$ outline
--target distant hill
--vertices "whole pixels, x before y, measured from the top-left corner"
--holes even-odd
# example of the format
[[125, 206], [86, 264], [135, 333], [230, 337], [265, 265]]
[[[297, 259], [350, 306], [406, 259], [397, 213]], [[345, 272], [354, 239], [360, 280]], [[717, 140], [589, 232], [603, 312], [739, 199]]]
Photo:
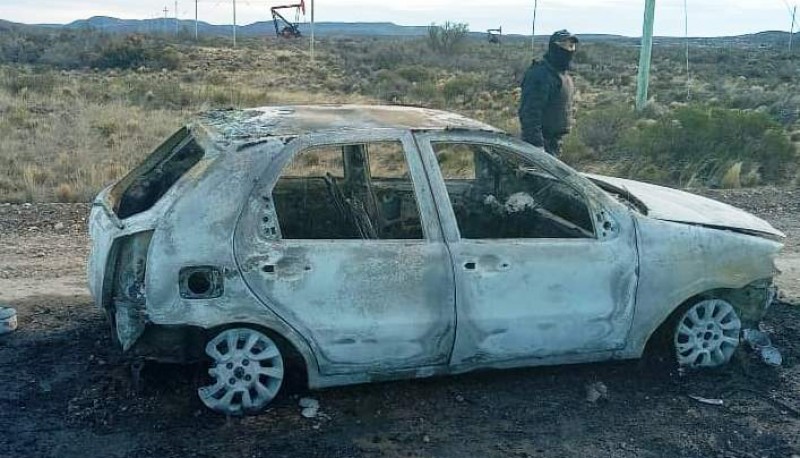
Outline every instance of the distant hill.
[[[121, 33], [125, 34], [136, 33], [146, 34], [159, 33], [173, 33], [177, 30], [194, 34], [195, 20], [151, 19], [137, 20], [98, 16], [87, 19], [78, 20], [68, 24], [42, 24], [34, 26], [10, 23], [20, 27], [87, 29], [99, 30], [110, 33]], [[344, 37], [350, 36], [401, 37], [421, 37], [427, 35], [429, 26], [409, 26], [399, 25], [389, 22], [361, 23], [329, 22], [316, 22], [315, 27], [315, 34], [321, 37], [339, 36]], [[263, 21], [237, 27], [237, 34], [242, 37], [270, 36], [275, 33], [274, 21]], [[230, 36], [233, 25], [217, 25], [199, 21], [197, 25], [199, 34], [207, 36]], [[609, 41], [632, 40], [632, 38], [606, 34], [587, 34], [580, 37], [586, 41]], [[310, 23], [302, 23], [298, 26], [304, 35], [310, 35]], [[504, 36], [511, 40], [530, 39], [530, 36], [511, 34]], [[485, 32], [473, 31], [470, 35], [481, 38], [485, 36]], [[549, 36], [536, 36], [538, 42], [546, 40]]]
[[[164, 33], [173, 33], [177, 30], [194, 34], [195, 24], [194, 20], [152, 19], [137, 20], [98, 16], [65, 24], [43, 24], [36, 26], [31, 26], [0, 20], [0, 31], [28, 29], [51, 29], [56, 28], [79, 29], [93, 29], [111, 33], [139, 33], [143, 34]], [[343, 36], [410, 37], [418, 37], [427, 35], [428, 26], [405, 26], [387, 22], [365, 23], [319, 22], [315, 24], [315, 33], [320, 37]], [[760, 33], [729, 37], [697, 37], [689, 39], [696, 44], [718, 44], [722, 43], [735, 44], [765, 45], [788, 42], [789, 32], [773, 31], [765, 31]], [[275, 33], [274, 21], [264, 21], [237, 27], [237, 35], [244, 37], [270, 36]], [[579, 34], [580, 38], [585, 42], [616, 42], [634, 45], [638, 44], [638, 38], [606, 34]], [[230, 36], [232, 25], [216, 25], [201, 21], [197, 23], [199, 34], [206, 36]], [[683, 37], [655, 37], [656, 43], [667, 44], [683, 42]], [[302, 23], [299, 28], [306, 35], [310, 34], [310, 24]], [[507, 35], [505, 38], [514, 40], [531, 38], [521, 35]], [[475, 37], [485, 37], [485, 32], [474, 31], [470, 34]], [[536, 36], [537, 41], [542, 42], [548, 36]], [[800, 46], [800, 33], [797, 40]]]
[[[94, 29], [112, 33], [174, 33], [175, 29], [194, 32], [196, 23], [192, 20], [159, 19], [129, 20], [106, 17], [93, 17], [89, 19], [80, 20], [64, 25], [43, 25], [47, 27], [62, 27], [70, 29]], [[317, 22], [315, 26], [315, 35], [324, 36], [421, 36], [427, 33], [427, 26], [402, 26], [391, 23], [359, 23]], [[274, 21], [265, 21], [237, 27], [237, 34], [243, 37], [273, 35], [275, 31]], [[216, 25], [200, 21], [197, 25], [199, 34], [210, 35], [226, 36], [231, 34], [232, 25]], [[310, 34], [310, 24], [302, 23], [299, 27], [304, 34]]]

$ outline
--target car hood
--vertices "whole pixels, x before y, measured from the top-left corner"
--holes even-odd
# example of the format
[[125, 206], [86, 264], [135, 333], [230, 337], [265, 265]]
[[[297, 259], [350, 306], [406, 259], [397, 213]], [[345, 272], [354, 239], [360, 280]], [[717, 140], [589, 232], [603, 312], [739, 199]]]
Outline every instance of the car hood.
[[767, 222], [749, 213], [737, 208], [714, 200], [671, 188], [649, 184], [632, 180], [589, 174], [583, 174], [588, 178], [607, 190], [631, 197], [637, 201], [638, 206], [646, 207], [646, 215], [655, 219], [749, 232], [769, 235], [784, 238], [785, 234], [775, 228]]

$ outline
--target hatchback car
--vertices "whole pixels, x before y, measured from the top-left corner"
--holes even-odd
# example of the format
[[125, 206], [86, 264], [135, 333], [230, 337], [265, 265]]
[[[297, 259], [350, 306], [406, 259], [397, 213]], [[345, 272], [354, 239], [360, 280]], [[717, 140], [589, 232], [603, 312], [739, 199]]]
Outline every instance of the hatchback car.
[[97, 305], [107, 311], [116, 341], [133, 357], [175, 362], [208, 362], [209, 384], [199, 389], [200, 398], [210, 408], [229, 415], [258, 411], [274, 399], [290, 369], [302, 372], [311, 388], [468, 372], [473, 370], [639, 358], [654, 336], [667, 336], [677, 364], [691, 368], [721, 366], [731, 359], [744, 328], [756, 325], [773, 299], [774, 262], [783, 234], [764, 221], [730, 206], [680, 191], [627, 180], [580, 174], [541, 150], [485, 124], [450, 113], [415, 108], [368, 106], [295, 106], [209, 112], [176, 133], [127, 176], [100, 193], [91, 212], [92, 253], [88, 269], [90, 288]]

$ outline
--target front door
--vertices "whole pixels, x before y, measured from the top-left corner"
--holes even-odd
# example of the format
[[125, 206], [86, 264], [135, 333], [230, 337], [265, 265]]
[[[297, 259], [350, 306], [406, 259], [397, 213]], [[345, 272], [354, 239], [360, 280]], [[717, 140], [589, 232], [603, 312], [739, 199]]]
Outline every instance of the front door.
[[454, 366], [492, 363], [527, 364], [538, 358], [568, 361], [570, 356], [623, 348], [632, 317], [637, 279], [637, 261], [634, 226], [631, 217], [625, 211], [613, 216], [589, 199], [579, 183], [570, 180], [568, 169], [547, 158], [536, 162], [535, 150], [527, 151], [515, 142], [486, 134], [439, 133], [420, 136], [418, 140], [440, 211], [455, 268], [457, 296], [458, 330], [452, 361]]
[[358, 134], [350, 131], [346, 136], [309, 137], [291, 143], [267, 175], [281, 178], [266, 179], [256, 188], [236, 231], [235, 250], [246, 282], [262, 301], [308, 339], [318, 359], [321, 374], [381, 373], [448, 364], [455, 336], [455, 294], [454, 273], [416, 145], [409, 133], [395, 132]]

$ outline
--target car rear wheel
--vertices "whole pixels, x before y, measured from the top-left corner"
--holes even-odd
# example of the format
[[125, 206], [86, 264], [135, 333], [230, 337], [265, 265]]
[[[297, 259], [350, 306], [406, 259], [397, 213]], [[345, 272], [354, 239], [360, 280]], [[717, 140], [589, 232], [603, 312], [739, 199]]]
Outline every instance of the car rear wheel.
[[262, 409], [276, 397], [282, 385], [284, 377], [284, 361], [279, 346], [270, 338], [257, 330], [246, 328], [235, 328], [223, 331], [206, 344], [206, 353], [211, 359], [211, 366], [208, 372], [215, 382], [199, 389], [198, 393], [203, 403], [212, 410], [228, 415], [239, 415], [256, 412]]
[[681, 367], [688, 368], [710, 368], [722, 366], [729, 362], [739, 345], [742, 326], [741, 322], [733, 306], [727, 302], [719, 299], [707, 299], [696, 303], [687, 309], [678, 321], [674, 333], [673, 341], [677, 364]]

